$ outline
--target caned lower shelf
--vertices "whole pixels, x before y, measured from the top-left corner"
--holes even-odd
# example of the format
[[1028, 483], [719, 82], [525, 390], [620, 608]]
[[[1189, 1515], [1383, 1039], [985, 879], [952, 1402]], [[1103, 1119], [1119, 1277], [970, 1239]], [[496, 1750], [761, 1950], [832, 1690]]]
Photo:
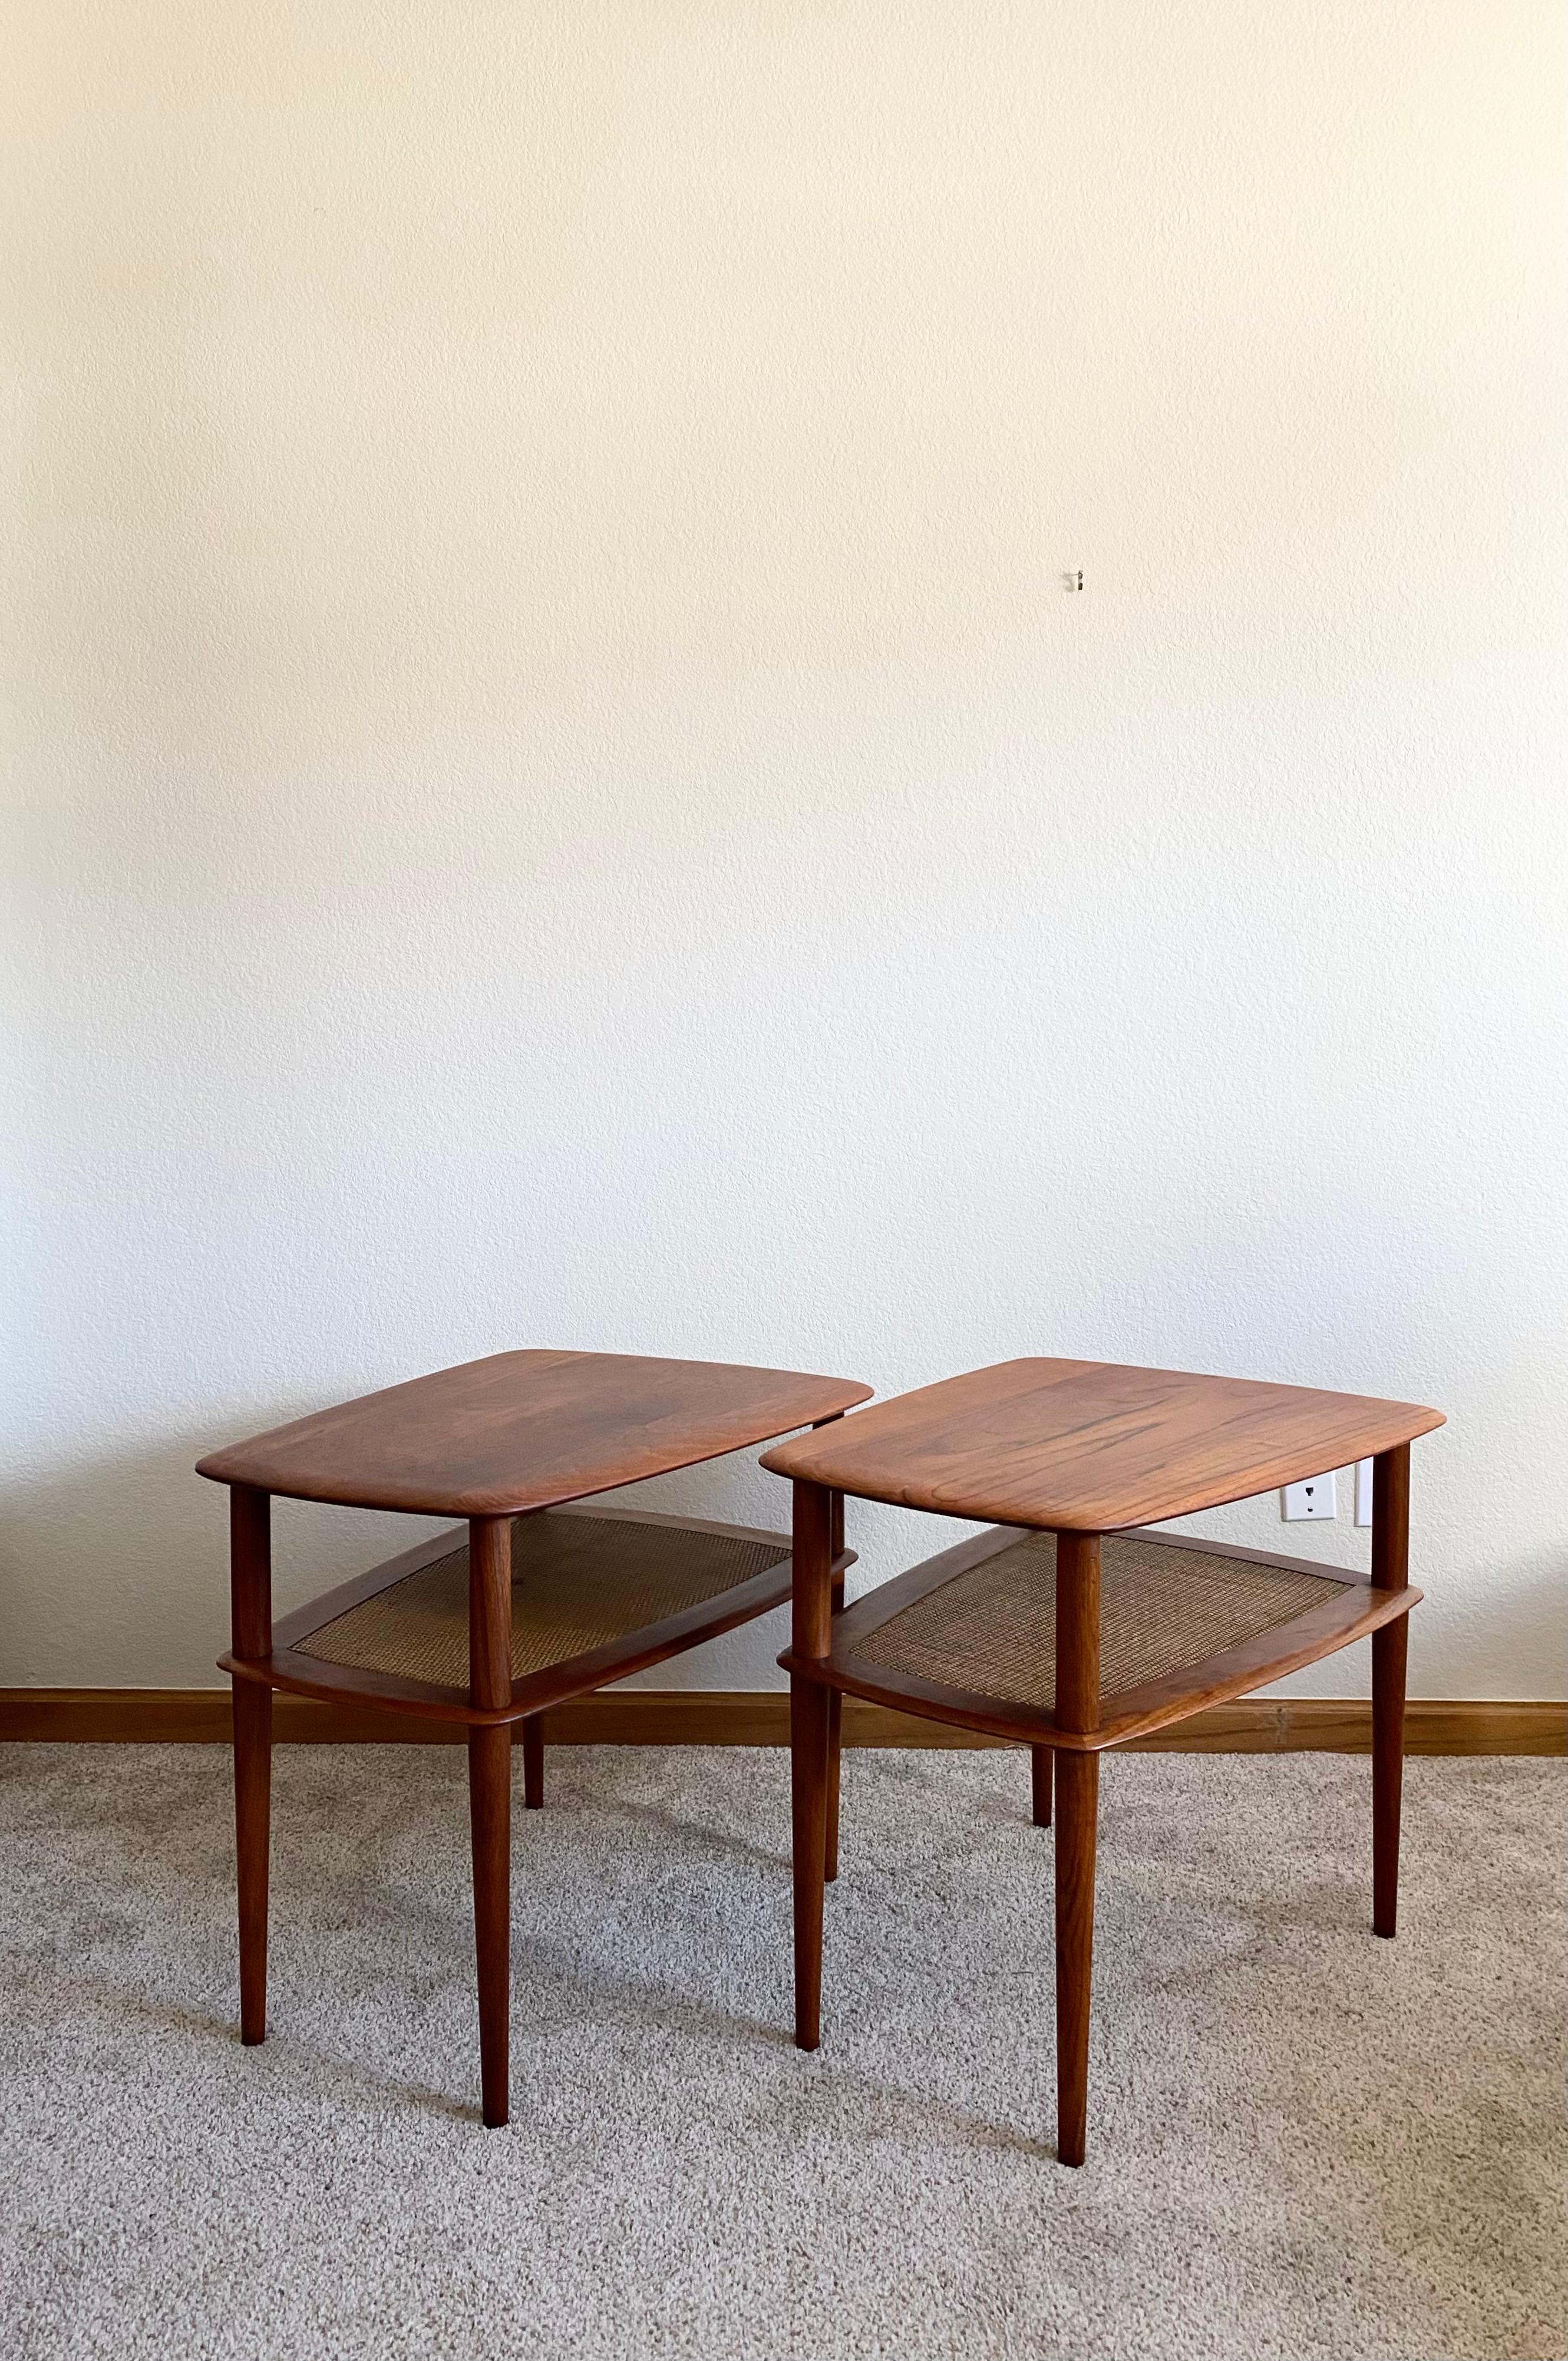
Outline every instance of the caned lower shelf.
[[363, 1697], [396, 1708], [466, 1720], [513, 1720], [680, 1651], [780, 1605], [791, 1593], [791, 1544], [788, 1536], [617, 1509], [549, 1510], [519, 1517], [512, 1523], [511, 1707], [499, 1713], [478, 1713], [468, 1704], [468, 1563], [466, 1529], [460, 1528], [312, 1602], [278, 1625], [270, 1657], [252, 1663], [225, 1656], [224, 1665], [240, 1676], [323, 1697]]
[[1101, 1544], [1100, 1717], [1093, 1731], [1063, 1731], [1056, 1725], [1056, 1537], [1004, 1528], [951, 1550], [873, 1591], [835, 1620], [829, 1655], [817, 1661], [781, 1657], [786, 1668], [852, 1694], [1030, 1742], [1095, 1748], [1157, 1728], [1315, 1661], [1409, 1609], [1420, 1594], [1376, 1590], [1362, 1577], [1299, 1561], [1144, 1532], [1106, 1535]]

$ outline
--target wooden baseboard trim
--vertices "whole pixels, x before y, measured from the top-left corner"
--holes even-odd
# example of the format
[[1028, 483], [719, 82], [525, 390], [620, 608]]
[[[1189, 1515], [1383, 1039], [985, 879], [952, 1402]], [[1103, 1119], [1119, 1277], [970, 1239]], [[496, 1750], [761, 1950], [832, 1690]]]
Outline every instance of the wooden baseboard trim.
[[[0, 1741], [151, 1742], [229, 1742], [232, 1720], [227, 1689], [0, 1689]], [[785, 1745], [788, 1739], [788, 1698], [781, 1692], [603, 1691], [554, 1708], [546, 1715], [546, 1737], [552, 1743]], [[1135, 1743], [1135, 1751], [1241, 1752], [1310, 1751], [1365, 1752], [1371, 1745], [1370, 1706], [1359, 1701], [1254, 1698], [1216, 1707]], [[1410, 1754], [1561, 1756], [1568, 1752], [1568, 1706], [1551, 1701], [1414, 1700], [1407, 1708], [1406, 1745]], [[275, 1699], [275, 1736], [282, 1742], [461, 1743], [459, 1728], [280, 1693]], [[845, 1698], [842, 1734], [850, 1746], [970, 1748], [1000, 1742], [852, 1698]]]

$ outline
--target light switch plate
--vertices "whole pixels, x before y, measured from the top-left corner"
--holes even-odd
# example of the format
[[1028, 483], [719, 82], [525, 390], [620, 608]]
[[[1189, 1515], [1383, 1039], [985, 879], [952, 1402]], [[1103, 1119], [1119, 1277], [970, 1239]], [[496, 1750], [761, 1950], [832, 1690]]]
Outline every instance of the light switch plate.
[[1335, 1473], [1332, 1472], [1282, 1487], [1282, 1518], [1287, 1521], [1333, 1520], [1337, 1516]]
[[1355, 1522], [1358, 1527], [1370, 1527], [1374, 1520], [1374, 1487], [1373, 1477], [1374, 1460], [1368, 1456], [1356, 1462], [1355, 1499]]

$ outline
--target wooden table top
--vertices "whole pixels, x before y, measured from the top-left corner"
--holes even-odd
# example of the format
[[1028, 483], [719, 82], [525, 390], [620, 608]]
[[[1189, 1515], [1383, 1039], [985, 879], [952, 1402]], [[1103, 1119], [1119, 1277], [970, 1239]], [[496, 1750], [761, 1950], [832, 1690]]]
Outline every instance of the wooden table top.
[[762, 1466], [865, 1498], [962, 1518], [1069, 1532], [1108, 1532], [1167, 1520], [1259, 1493], [1391, 1448], [1442, 1425], [1442, 1412], [1413, 1404], [1246, 1380], [1055, 1358], [1022, 1358], [986, 1368], [892, 1399], [821, 1432], [792, 1439], [764, 1455]]
[[487, 1356], [333, 1407], [203, 1456], [196, 1472], [214, 1480], [302, 1499], [434, 1515], [499, 1515], [557, 1505], [755, 1444], [865, 1401], [872, 1389], [858, 1382], [815, 1375], [663, 1358], [543, 1350], [521, 1350]]

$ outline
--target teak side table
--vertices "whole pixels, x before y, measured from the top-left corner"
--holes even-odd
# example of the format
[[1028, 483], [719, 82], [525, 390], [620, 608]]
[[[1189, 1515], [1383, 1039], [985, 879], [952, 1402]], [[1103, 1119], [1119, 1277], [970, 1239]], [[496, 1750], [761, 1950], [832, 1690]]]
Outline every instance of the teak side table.
[[[819, 2037], [825, 1866], [837, 1801], [829, 1795], [832, 1725], [844, 1693], [1031, 1746], [1036, 1820], [1049, 1821], [1054, 1771], [1058, 2158], [1078, 2166], [1085, 2152], [1099, 1753], [1310, 1664], [1369, 1632], [1373, 1642], [1373, 1877], [1375, 1932], [1395, 1934], [1408, 1614], [1421, 1594], [1407, 1586], [1409, 1442], [1444, 1423], [1442, 1413], [1420, 1406], [1275, 1385], [1069, 1360], [1016, 1359], [897, 1398], [769, 1451], [761, 1464], [794, 1482], [794, 1601], [791, 1647], [780, 1660], [792, 1677], [796, 2044], [814, 2050]], [[1370, 1455], [1375, 1459], [1371, 1576], [1137, 1529], [1266, 1491]], [[839, 1502], [845, 1494], [1004, 1527], [944, 1553], [835, 1613], [832, 1570]]]
[[[789, 1598], [791, 1545], [788, 1536], [612, 1508], [571, 1510], [566, 1504], [835, 1418], [869, 1397], [869, 1387], [831, 1378], [663, 1358], [523, 1350], [490, 1356], [350, 1401], [207, 1455], [197, 1472], [231, 1488], [232, 1650], [219, 1660], [233, 1678], [242, 2041], [265, 2038], [272, 1692], [280, 1689], [466, 1726], [484, 2123], [504, 2125], [509, 2108], [510, 1750], [514, 1724], [522, 1724], [526, 1804], [543, 1800], [543, 1711], [737, 1626]], [[272, 1628], [269, 1504], [272, 1495], [467, 1520], [467, 1533], [449, 1532], [316, 1599]], [[829, 1577], [840, 1587], [850, 1556], [839, 1548]]]

